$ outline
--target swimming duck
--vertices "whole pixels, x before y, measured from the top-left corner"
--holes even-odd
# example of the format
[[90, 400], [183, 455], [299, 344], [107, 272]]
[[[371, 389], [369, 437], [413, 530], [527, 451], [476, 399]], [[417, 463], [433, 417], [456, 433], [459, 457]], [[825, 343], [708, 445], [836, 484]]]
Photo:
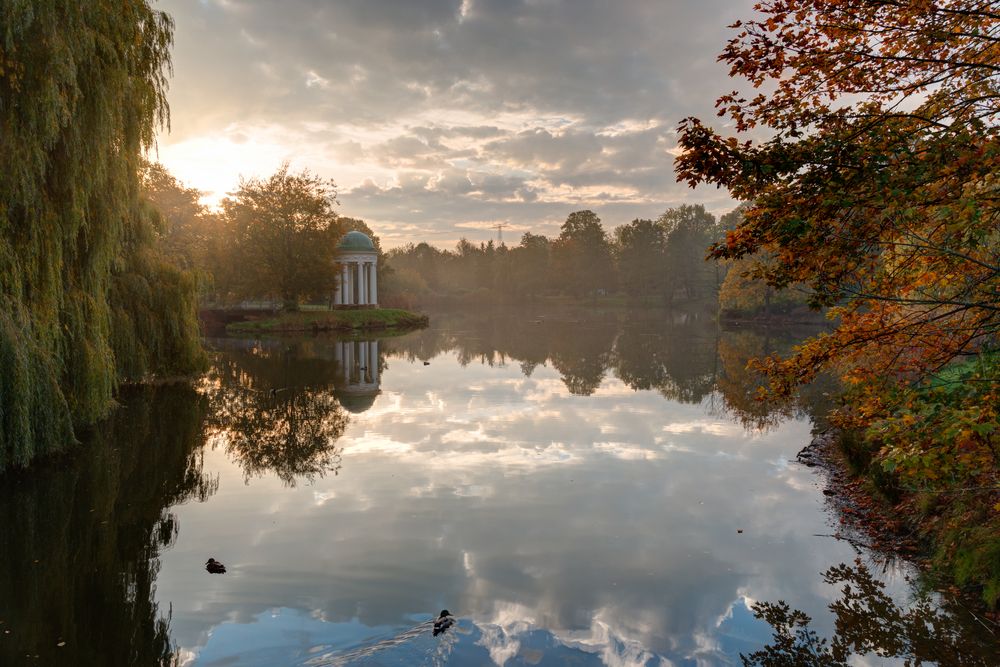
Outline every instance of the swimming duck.
[[436, 636], [444, 632], [454, 624], [455, 620], [450, 614], [449, 610], [442, 610], [438, 618], [434, 621], [433, 630], [433, 636]]
[[226, 573], [226, 567], [222, 563], [218, 561], [213, 558], [209, 558], [206, 564], [206, 570], [210, 573], [215, 574], [219, 574]]

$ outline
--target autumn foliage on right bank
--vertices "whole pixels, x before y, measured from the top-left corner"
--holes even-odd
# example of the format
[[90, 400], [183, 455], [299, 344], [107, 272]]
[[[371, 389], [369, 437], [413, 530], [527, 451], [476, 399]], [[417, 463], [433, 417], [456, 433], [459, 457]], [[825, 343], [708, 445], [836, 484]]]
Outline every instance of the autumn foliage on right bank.
[[836, 370], [846, 381], [846, 395], [834, 423], [862, 435], [866, 456], [930, 536], [937, 562], [963, 583], [980, 586], [989, 605], [1000, 601], [1000, 357], [997, 353], [1000, 298], [1000, 11], [994, 1], [972, 0], [896, 2], [889, 0], [773, 0], [757, 4], [755, 17], [734, 25], [735, 34], [719, 57], [752, 92], [723, 94], [716, 107], [732, 135], [723, 135], [696, 118], [681, 123], [677, 178], [690, 184], [714, 183], [748, 204], [743, 221], [710, 251], [714, 257], [741, 263], [776, 289], [805, 284], [815, 308], [828, 308], [837, 328], [802, 344], [790, 356], [757, 361], [769, 377], [769, 395], [785, 396], [823, 370]]

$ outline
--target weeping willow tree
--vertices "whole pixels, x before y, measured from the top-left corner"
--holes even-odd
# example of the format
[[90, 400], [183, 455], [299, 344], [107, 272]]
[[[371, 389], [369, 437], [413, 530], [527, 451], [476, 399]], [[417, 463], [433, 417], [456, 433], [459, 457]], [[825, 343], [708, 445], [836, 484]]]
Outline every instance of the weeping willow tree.
[[173, 32], [172, 20], [143, 1], [83, 2], [76, 0], [5, 0], [0, 3], [0, 470], [27, 465], [33, 459], [74, 442], [74, 428], [93, 423], [108, 414], [117, 385], [155, 375], [191, 372], [201, 364], [192, 279], [163, 261], [156, 249], [159, 215], [141, 199], [138, 172], [141, 153], [152, 145], [156, 129], [169, 120], [165, 94]]

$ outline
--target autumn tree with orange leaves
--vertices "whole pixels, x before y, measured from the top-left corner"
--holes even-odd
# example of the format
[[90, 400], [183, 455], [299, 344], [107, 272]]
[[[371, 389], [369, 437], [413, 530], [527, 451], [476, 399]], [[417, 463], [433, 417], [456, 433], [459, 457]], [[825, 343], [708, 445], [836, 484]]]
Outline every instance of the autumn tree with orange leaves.
[[[933, 491], [943, 498], [975, 498], [986, 513], [972, 522], [998, 524], [1000, 490], [1000, 367], [996, 354], [1000, 316], [1000, 12], [994, 0], [771, 0], [756, 4], [757, 17], [734, 25], [736, 32], [719, 58], [731, 66], [731, 76], [751, 83], [756, 94], [727, 93], [717, 101], [718, 112], [733, 126], [736, 136], [723, 136], [693, 117], [681, 122], [678, 180], [724, 186], [738, 199], [751, 203], [741, 224], [710, 250], [713, 257], [732, 260], [771, 256], [778, 261], [760, 262], [753, 270], [776, 289], [799, 282], [809, 286], [812, 307], [830, 307], [837, 329], [807, 341], [790, 356], [759, 361], [770, 378], [770, 392], [783, 397], [827, 367], [840, 371], [851, 387], [847, 406], [835, 415], [840, 425], [861, 429], [881, 465], [906, 488]], [[987, 583], [986, 598], [1000, 600], [1000, 540], [994, 535], [992, 552], [970, 556], [961, 551], [977, 541], [967, 536], [941, 543], [945, 558], [973, 560], [968, 579]]]

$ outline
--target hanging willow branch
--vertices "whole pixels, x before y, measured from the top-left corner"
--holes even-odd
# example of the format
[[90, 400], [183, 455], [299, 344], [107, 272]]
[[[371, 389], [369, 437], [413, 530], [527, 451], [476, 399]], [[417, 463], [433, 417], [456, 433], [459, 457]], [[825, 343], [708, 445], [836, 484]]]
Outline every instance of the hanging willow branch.
[[108, 413], [117, 384], [154, 374], [187, 372], [201, 364], [191, 279], [162, 261], [156, 250], [155, 212], [140, 200], [138, 173], [140, 154], [152, 145], [157, 128], [168, 122], [166, 91], [173, 31], [172, 19], [143, 0], [119, 0], [111, 4], [74, 0], [7, 0], [0, 4], [0, 469], [28, 464], [34, 457], [61, 448], [73, 440], [73, 426], [91, 424]]

